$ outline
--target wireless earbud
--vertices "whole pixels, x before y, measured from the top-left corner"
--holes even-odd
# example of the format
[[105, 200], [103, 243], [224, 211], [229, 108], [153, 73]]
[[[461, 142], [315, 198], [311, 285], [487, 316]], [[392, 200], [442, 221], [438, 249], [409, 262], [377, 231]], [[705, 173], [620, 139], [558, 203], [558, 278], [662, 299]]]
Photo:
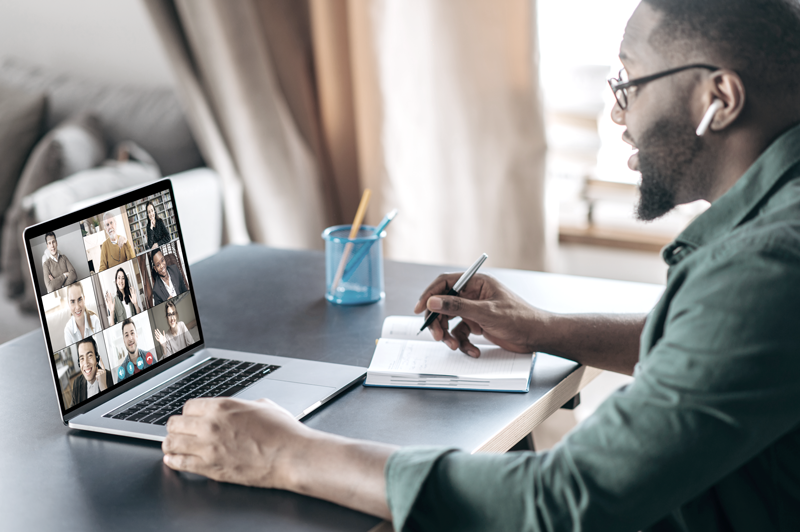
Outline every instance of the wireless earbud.
[[703, 136], [709, 128], [710, 124], [714, 117], [717, 111], [724, 107], [724, 103], [720, 100], [715, 98], [709, 107], [701, 121], [696, 131], [697, 136]]

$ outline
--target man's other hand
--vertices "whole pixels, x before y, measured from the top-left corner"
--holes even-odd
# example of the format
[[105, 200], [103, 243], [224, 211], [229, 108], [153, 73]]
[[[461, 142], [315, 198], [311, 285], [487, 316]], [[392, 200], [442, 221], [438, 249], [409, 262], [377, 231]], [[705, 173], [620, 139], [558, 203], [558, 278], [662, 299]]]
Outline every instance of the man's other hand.
[[[415, 307], [414, 312], [437, 312], [441, 315], [430, 325], [431, 332], [435, 340], [441, 340], [453, 350], [458, 349], [474, 358], [480, 356], [480, 350], [469, 341], [469, 334], [483, 335], [486, 339], [512, 352], [527, 353], [536, 350], [532, 336], [537, 326], [547, 317], [544, 312], [533, 307], [495, 279], [487, 275], [477, 274], [463, 287], [458, 296], [442, 296], [456, 283], [461, 274], [441, 274], [431, 285], [426, 288]], [[450, 332], [449, 320], [457, 316], [463, 320]]]
[[248, 401], [230, 398], [201, 398], [187, 401], [183, 408], [183, 415], [171, 417], [166, 426], [169, 434], [162, 444], [164, 463], [172, 469], [200, 474], [214, 480], [266, 488], [286, 488], [288, 480], [285, 464], [290, 462], [287, 457], [290, 453], [303, 452], [299, 449], [308, 438], [312, 431], [296, 420], [289, 412], [268, 400]]

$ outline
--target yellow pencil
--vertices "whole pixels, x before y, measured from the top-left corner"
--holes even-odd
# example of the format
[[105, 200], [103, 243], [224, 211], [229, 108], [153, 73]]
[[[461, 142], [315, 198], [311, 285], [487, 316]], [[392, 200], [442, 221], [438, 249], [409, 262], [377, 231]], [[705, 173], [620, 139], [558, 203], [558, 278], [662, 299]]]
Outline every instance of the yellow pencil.
[[[349, 236], [349, 240], [356, 238], [363, 220], [371, 195], [370, 189], [365, 189], [354, 219]], [[343, 275], [345, 267], [349, 259], [353, 246], [353, 242], [348, 242], [345, 247], [343, 254], [331, 287], [331, 294], [334, 294]]]

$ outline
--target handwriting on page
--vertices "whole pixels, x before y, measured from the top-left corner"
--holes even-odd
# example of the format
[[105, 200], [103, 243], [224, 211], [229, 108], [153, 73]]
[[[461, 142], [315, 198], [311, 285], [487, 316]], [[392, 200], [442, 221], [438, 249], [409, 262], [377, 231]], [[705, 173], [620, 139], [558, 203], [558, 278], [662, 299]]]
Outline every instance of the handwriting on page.
[[514, 370], [514, 363], [519, 355], [504, 350], [498, 347], [487, 347], [482, 350], [482, 355], [478, 360], [459, 352], [454, 352], [439, 343], [395, 341], [385, 341], [386, 352], [388, 356], [384, 361], [383, 367], [374, 369], [382, 371], [427, 374], [468, 376], [477, 375], [507, 375]]

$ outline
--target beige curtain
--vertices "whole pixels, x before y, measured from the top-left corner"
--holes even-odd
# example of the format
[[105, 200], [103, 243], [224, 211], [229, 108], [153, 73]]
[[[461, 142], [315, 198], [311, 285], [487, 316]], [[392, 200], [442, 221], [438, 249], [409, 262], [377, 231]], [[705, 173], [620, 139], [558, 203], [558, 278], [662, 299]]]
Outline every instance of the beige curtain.
[[544, 201], [545, 140], [538, 79], [534, 0], [353, 0], [352, 23], [363, 53], [355, 61], [361, 93], [376, 93], [376, 97], [356, 100], [368, 105], [359, 122], [359, 147], [362, 151], [362, 181], [380, 192], [381, 212], [395, 206], [401, 210], [387, 245], [389, 256], [403, 260], [468, 265], [484, 251], [491, 257], [487, 265], [532, 269], [545, 269], [546, 241], [554, 242], [553, 228], [545, 228]]
[[399, 260], [467, 265], [485, 250], [493, 266], [544, 269], [547, 243], [556, 239], [546, 226], [544, 212], [544, 131], [539, 97], [534, 0], [173, 0], [145, 0], [173, 61], [187, 108], [207, 158], [233, 188], [225, 199], [230, 213], [238, 200], [252, 240], [279, 247], [314, 248], [322, 244], [318, 234], [327, 225], [352, 220], [363, 187], [372, 188], [373, 198], [366, 220], [374, 224], [392, 207], [400, 210], [386, 242], [386, 256]]
[[307, 11], [306, 2], [239, 0], [144, 0], [173, 66], [190, 122], [206, 159], [223, 177], [226, 212], [226, 233], [233, 242], [252, 240], [283, 248], [319, 248], [321, 230], [339, 217], [333, 184], [326, 178], [327, 159], [322, 147], [317, 115]]

